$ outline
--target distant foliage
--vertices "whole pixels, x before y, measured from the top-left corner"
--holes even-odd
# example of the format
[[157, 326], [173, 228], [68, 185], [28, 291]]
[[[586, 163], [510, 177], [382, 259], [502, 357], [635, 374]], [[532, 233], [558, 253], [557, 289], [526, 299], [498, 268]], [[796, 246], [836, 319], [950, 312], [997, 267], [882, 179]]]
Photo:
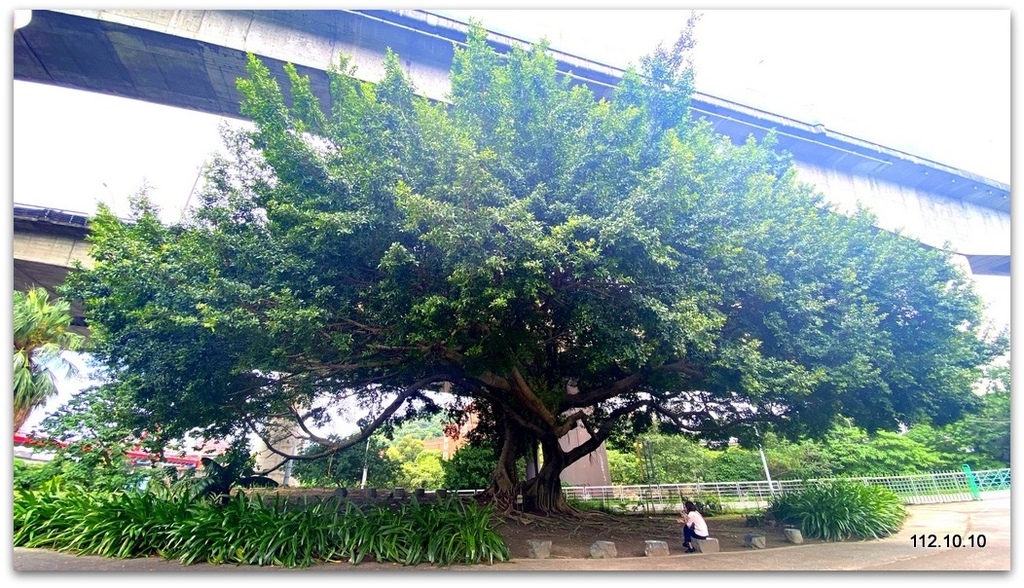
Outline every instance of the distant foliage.
[[[337, 487], [356, 488], [361, 487], [364, 464], [367, 474], [367, 487], [383, 488], [392, 487], [398, 483], [401, 467], [401, 463], [391, 458], [387, 452], [383, 439], [378, 436], [372, 436], [368, 443], [362, 442], [341, 451], [313, 460], [297, 460], [293, 462], [293, 473], [303, 486], [320, 487]], [[319, 444], [312, 444], [302, 451], [303, 455], [310, 456], [324, 454], [327, 448]]]
[[497, 459], [492, 448], [472, 445], [467, 445], [458, 449], [449, 460], [442, 462], [443, 474], [442, 484], [444, 488], [456, 490], [465, 489], [484, 489], [490, 486], [490, 478], [495, 466]]
[[65, 485], [101, 491], [114, 491], [141, 487], [153, 480], [162, 480], [172, 474], [162, 468], [135, 465], [128, 453], [134, 449], [145, 449], [157, 454], [160, 446], [153, 444], [154, 436], [144, 437], [127, 425], [124, 416], [138, 410], [118, 395], [116, 387], [103, 383], [98, 387], [86, 389], [75, 395], [42, 422], [42, 428], [46, 437], [56, 443], [47, 448], [55, 452], [54, 458], [42, 466], [39, 476], [57, 478]]
[[755, 480], [764, 479], [765, 475], [763, 466], [758, 451], [739, 447], [729, 447], [723, 450], [712, 451], [709, 466], [706, 472], [705, 481], [719, 482], [728, 481]]
[[421, 451], [413, 461], [402, 462], [400, 474], [398, 475], [399, 485], [408, 488], [415, 488], [436, 489], [442, 485], [444, 473], [440, 451]]
[[417, 458], [424, 450], [424, 441], [411, 435], [406, 435], [400, 438], [397, 438], [389, 443], [386, 451], [388, 456], [393, 460], [402, 463], [407, 463], [414, 462]]
[[959, 469], [960, 465], [966, 463], [975, 470], [1009, 468], [1011, 464], [1011, 375], [1009, 365], [995, 365], [988, 368], [979, 412], [944, 426], [916, 425], [908, 431], [907, 436], [938, 450], [943, 469]]
[[722, 504], [721, 500], [717, 495], [704, 493], [699, 493], [689, 497], [681, 497], [680, 503], [688, 500], [692, 501], [698, 510], [703, 516], [712, 517], [724, 513], [725, 509]]
[[834, 473], [853, 477], [921, 474], [942, 469], [942, 461], [938, 452], [907, 435], [884, 431], [879, 431], [872, 435], [857, 427], [835, 427], [823, 441]]
[[395, 427], [391, 437], [394, 439], [401, 439], [407, 436], [421, 440], [434, 439], [442, 436], [446, 417], [443, 413], [438, 413], [421, 418], [408, 420]]
[[[814, 479], [840, 477], [866, 477], [921, 474], [939, 471], [959, 470], [964, 463], [977, 470], [1009, 467], [1009, 462], [995, 459], [992, 454], [1009, 457], [1009, 394], [997, 391], [984, 396], [982, 413], [943, 427], [936, 427], [926, 423], [916, 425], [903, 434], [880, 430], [872, 434], [841, 419], [822, 439], [805, 439], [795, 443], [769, 433], [764, 435], [764, 448], [772, 478], [776, 480]], [[762, 480], [766, 477], [758, 449], [735, 445], [720, 449], [710, 449], [697, 441], [683, 436], [655, 433], [643, 437], [652, 447], [657, 479], [660, 483], [718, 482]], [[637, 454], [610, 449], [609, 454], [609, 470], [614, 484], [641, 484], [643, 480], [640, 474], [641, 460]], [[991, 423], [991, 429], [977, 425]]]
[[609, 448], [607, 452], [610, 478], [613, 485], [633, 485], [640, 484], [642, 481], [638, 458], [633, 454]]

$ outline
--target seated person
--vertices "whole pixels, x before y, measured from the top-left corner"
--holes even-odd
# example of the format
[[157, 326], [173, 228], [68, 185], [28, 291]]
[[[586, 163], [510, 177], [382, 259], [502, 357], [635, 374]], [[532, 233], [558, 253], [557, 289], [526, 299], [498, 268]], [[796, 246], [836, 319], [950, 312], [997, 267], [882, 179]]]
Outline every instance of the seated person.
[[692, 501], [687, 500], [681, 513], [683, 518], [677, 519], [677, 523], [683, 524], [683, 546], [686, 553], [693, 553], [695, 550], [690, 542], [694, 539], [707, 539], [709, 535], [707, 523]]

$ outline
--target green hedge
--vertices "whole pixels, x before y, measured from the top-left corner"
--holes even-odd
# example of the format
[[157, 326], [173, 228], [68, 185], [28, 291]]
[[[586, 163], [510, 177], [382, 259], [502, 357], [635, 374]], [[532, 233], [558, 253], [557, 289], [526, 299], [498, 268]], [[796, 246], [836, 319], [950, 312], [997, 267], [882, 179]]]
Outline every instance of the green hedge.
[[14, 545], [121, 558], [157, 556], [187, 564], [198, 563], [268, 565], [303, 568], [315, 563], [348, 561], [356, 565], [367, 558], [406, 565], [426, 563], [437, 565], [491, 563], [510, 559], [508, 545], [493, 528], [490, 508], [454, 499], [440, 504], [419, 504], [413, 501], [390, 508], [375, 506], [363, 508], [338, 498], [294, 504], [280, 498], [262, 499], [235, 494], [227, 504], [140, 492], [93, 493], [73, 490], [62, 491], [52, 487], [38, 491], [16, 493], [13, 505]]
[[907, 512], [899, 496], [888, 488], [851, 481], [840, 480], [811, 484], [798, 491], [786, 492], [772, 499], [766, 513], [776, 521], [798, 527], [804, 536], [832, 541], [842, 541], [851, 537], [878, 538], [893, 534], [901, 528], [907, 516]]

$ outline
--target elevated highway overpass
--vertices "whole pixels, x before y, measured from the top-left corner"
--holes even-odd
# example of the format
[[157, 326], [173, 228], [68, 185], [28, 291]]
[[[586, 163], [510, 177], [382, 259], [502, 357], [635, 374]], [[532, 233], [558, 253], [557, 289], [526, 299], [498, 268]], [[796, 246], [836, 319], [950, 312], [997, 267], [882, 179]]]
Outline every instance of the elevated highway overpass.
[[[204, 10], [33, 10], [30, 23], [14, 31], [14, 79], [97, 92], [238, 118], [240, 98], [234, 81], [245, 74], [246, 53], [253, 52], [267, 63], [287, 88], [283, 65], [289, 61], [312, 80], [314, 91], [326, 106], [329, 102], [326, 71], [341, 53], [350, 57], [359, 77], [370, 82], [380, 80], [385, 49], [394, 49], [419, 93], [443, 101], [449, 89], [448, 74], [454, 48], [465, 41], [465, 24], [418, 10], [292, 10], [270, 11]], [[707, 118], [719, 132], [739, 143], [751, 135], [761, 139], [770, 129], [776, 133], [779, 147], [791, 153], [800, 179], [814, 185], [843, 210], [860, 203], [875, 211], [880, 229], [899, 230], [929, 246], [951, 250], [975, 275], [1004, 276], [1008, 284], [1010, 268], [1010, 185], [866, 141], [698, 92], [692, 102], [694, 116]], [[72, 259], [85, 253], [80, 238], [70, 234], [88, 228], [68, 226], [59, 211], [28, 213], [28, 207], [15, 215], [15, 288], [34, 282], [52, 286]], [[624, 71], [559, 51], [552, 51], [561, 72], [606, 98]], [[491, 32], [490, 41], [499, 51], [524, 42]], [[48, 247], [54, 254], [42, 262], [36, 254]]]
[[[88, 217], [84, 214], [15, 204], [13, 208], [13, 286], [15, 290], [26, 291], [34, 286], [42, 286], [49, 290], [52, 298], [58, 295], [55, 290], [56, 286], [62, 283], [76, 262], [81, 262], [84, 267], [89, 267], [92, 263], [85, 238], [88, 233]], [[81, 334], [87, 331], [80, 303], [72, 301], [72, 330]]]

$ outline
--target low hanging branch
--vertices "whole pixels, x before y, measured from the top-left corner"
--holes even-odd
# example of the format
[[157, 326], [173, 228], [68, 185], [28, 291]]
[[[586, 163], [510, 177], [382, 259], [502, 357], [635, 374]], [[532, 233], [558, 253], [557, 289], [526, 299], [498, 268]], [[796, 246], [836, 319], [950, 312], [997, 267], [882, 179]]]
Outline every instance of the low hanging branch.
[[450, 381], [451, 376], [447, 374], [437, 374], [423, 378], [404, 388], [388, 406], [371, 421], [361, 428], [358, 434], [341, 442], [334, 441], [314, 434], [305, 423], [306, 417], [300, 414], [293, 407], [290, 412], [297, 426], [304, 434], [304, 438], [329, 448], [322, 452], [306, 455], [291, 454], [274, 447], [275, 443], [260, 432], [258, 427], [250, 423], [250, 428], [260, 439], [269, 451], [285, 459], [298, 460], [316, 460], [334, 454], [365, 441], [382, 425], [388, 421], [404, 404], [422, 393], [423, 388], [434, 383]]

